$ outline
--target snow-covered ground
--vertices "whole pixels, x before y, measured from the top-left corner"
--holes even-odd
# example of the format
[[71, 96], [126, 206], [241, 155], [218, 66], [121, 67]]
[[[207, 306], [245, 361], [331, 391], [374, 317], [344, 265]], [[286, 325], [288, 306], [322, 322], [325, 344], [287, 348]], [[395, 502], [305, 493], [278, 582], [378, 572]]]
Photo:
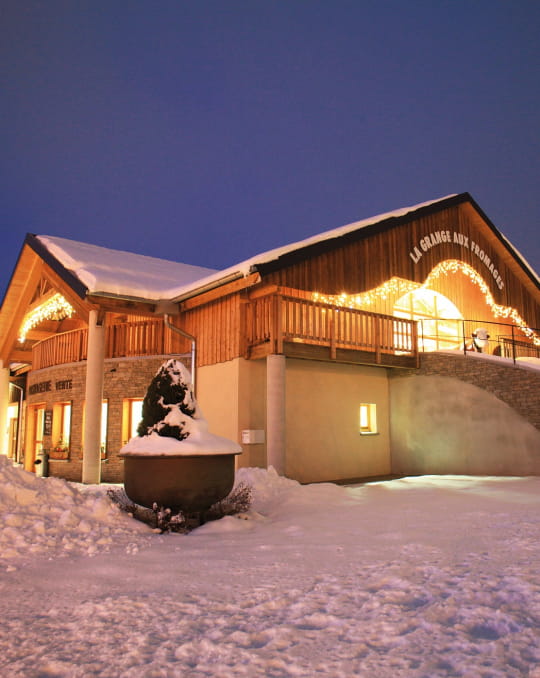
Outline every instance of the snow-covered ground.
[[253, 486], [255, 504], [247, 519], [229, 517], [202, 527], [188, 535], [157, 534], [119, 511], [104, 495], [104, 488], [81, 487], [58, 480], [36, 478], [0, 458], [0, 503], [3, 524], [0, 536], [0, 601], [2, 645], [0, 676], [26, 678], [107, 676], [113, 678], [190, 678], [247, 676], [294, 677], [505, 676], [540, 676], [540, 478], [418, 477], [347, 488], [327, 484], [303, 486], [261, 469], [242, 470], [237, 476]]

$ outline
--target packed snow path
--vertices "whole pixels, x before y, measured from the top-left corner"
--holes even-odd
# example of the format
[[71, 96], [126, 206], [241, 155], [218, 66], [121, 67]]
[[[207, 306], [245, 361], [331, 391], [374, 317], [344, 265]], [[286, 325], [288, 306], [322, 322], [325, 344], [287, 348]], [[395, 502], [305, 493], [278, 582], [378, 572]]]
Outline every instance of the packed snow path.
[[[3, 535], [0, 600], [2, 645], [0, 675], [16, 678], [109, 676], [113, 678], [271, 676], [392, 677], [401, 676], [540, 677], [540, 478], [413, 477], [354, 488], [342, 488], [327, 484], [302, 487], [264, 470], [248, 469], [238, 475], [253, 486], [255, 503], [246, 520], [230, 517], [204, 526], [189, 535], [158, 535], [104, 504], [98, 488], [81, 490], [66, 483], [23, 476], [29, 490], [39, 488], [41, 527], [36, 532], [31, 523], [37, 519], [29, 502], [7, 510], [5, 500], [23, 472], [1, 466], [6, 480], [2, 486], [3, 513], [17, 526], [18, 546], [9, 552]], [[71, 512], [72, 520], [54, 518], [54, 509]], [[46, 504], [52, 491], [57, 505]]]

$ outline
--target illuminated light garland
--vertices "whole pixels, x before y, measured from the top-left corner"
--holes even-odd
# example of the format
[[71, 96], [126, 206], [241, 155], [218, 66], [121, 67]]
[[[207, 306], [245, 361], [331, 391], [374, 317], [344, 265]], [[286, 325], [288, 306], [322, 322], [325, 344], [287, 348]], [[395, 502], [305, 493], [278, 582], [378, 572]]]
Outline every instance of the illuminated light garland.
[[312, 300], [344, 307], [355, 308], [371, 305], [380, 300], [385, 300], [390, 296], [397, 295], [401, 296], [406, 293], [419, 288], [421, 284], [396, 277], [392, 278], [376, 288], [365, 293], [354, 295], [348, 295], [345, 293], [338, 295], [325, 295], [315, 292]]
[[369, 306], [380, 300], [384, 300], [393, 295], [402, 295], [421, 288], [428, 288], [430, 283], [442, 275], [461, 272], [480, 288], [486, 302], [495, 318], [511, 319], [514, 323], [535, 346], [540, 346], [540, 337], [527, 324], [519, 314], [515, 308], [496, 304], [487, 284], [479, 273], [471, 266], [459, 260], [445, 260], [437, 265], [430, 273], [423, 285], [397, 277], [392, 278], [376, 288], [362, 294], [350, 295], [343, 293], [339, 295], [325, 295], [315, 292], [312, 300], [343, 307], [356, 308]]
[[61, 320], [67, 317], [71, 317], [75, 312], [73, 307], [69, 303], [61, 294], [57, 293], [44, 303], [33, 310], [26, 316], [20, 329], [19, 338], [19, 343], [24, 343], [29, 331], [45, 320]]
[[480, 274], [471, 266], [461, 261], [455, 260], [446, 260], [437, 265], [429, 274], [423, 286], [427, 287], [431, 281], [437, 278], [441, 275], [460, 272], [469, 277], [472, 282], [477, 285], [484, 296], [485, 302], [489, 306], [494, 317], [499, 318], [511, 319], [516, 326], [521, 330], [526, 337], [532, 340], [535, 346], [540, 346], [540, 337], [526, 323], [515, 308], [498, 304], [495, 301], [488, 286]]

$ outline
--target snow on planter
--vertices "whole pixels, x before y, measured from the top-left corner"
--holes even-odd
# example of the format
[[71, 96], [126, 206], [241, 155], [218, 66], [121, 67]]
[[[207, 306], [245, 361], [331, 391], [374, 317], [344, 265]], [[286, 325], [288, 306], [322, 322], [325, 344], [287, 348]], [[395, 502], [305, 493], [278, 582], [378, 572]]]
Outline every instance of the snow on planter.
[[190, 373], [182, 362], [176, 359], [170, 359], [162, 365], [152, 380], [143, 401], [142, 418], [137, 431], [138, 435], [130, 439], [120, 452], [123, 455], [158, 455], [186, 456], [206, 454], [237, 454], [241, 452], [241, 448], [237, 443], [209, 432], [208, 425], [201, 412], [192, 390]]
[[170, 359], [162, 365], [151, 382], [143, 402], [142, 417], [137, 434], [120, 451], [120, 456], [124, 458], [124, 488], [131, 501], [150, 508], [156, 505], [186, 512], [199, 512], [208, 509], [211, 505], [227, 496], [234, 484], [235, 456], [241, 452], [241, 446], [227, 439], [209, 433], [207, 424], [201, 413], [192, 391], [190, 373], [181, 362], [175, 359]]

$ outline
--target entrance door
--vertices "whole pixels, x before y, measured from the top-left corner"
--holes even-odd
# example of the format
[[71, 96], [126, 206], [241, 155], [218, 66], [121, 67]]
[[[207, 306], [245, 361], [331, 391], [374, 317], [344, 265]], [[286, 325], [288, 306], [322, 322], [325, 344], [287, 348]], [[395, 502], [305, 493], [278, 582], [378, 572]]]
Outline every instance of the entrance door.
[[45, 405], [40, 405], [35, 408], [34, 413], [33, 457], [33, 461], [35, 461], [41, 453], [43, 448], [43, 440], [45, 416]]
[[14, 461], [18, 461], [17, 456], [17, 442], [18, 418], [9, 418], [9, 429], [8, 452], [8, 457], [14, 460]]

